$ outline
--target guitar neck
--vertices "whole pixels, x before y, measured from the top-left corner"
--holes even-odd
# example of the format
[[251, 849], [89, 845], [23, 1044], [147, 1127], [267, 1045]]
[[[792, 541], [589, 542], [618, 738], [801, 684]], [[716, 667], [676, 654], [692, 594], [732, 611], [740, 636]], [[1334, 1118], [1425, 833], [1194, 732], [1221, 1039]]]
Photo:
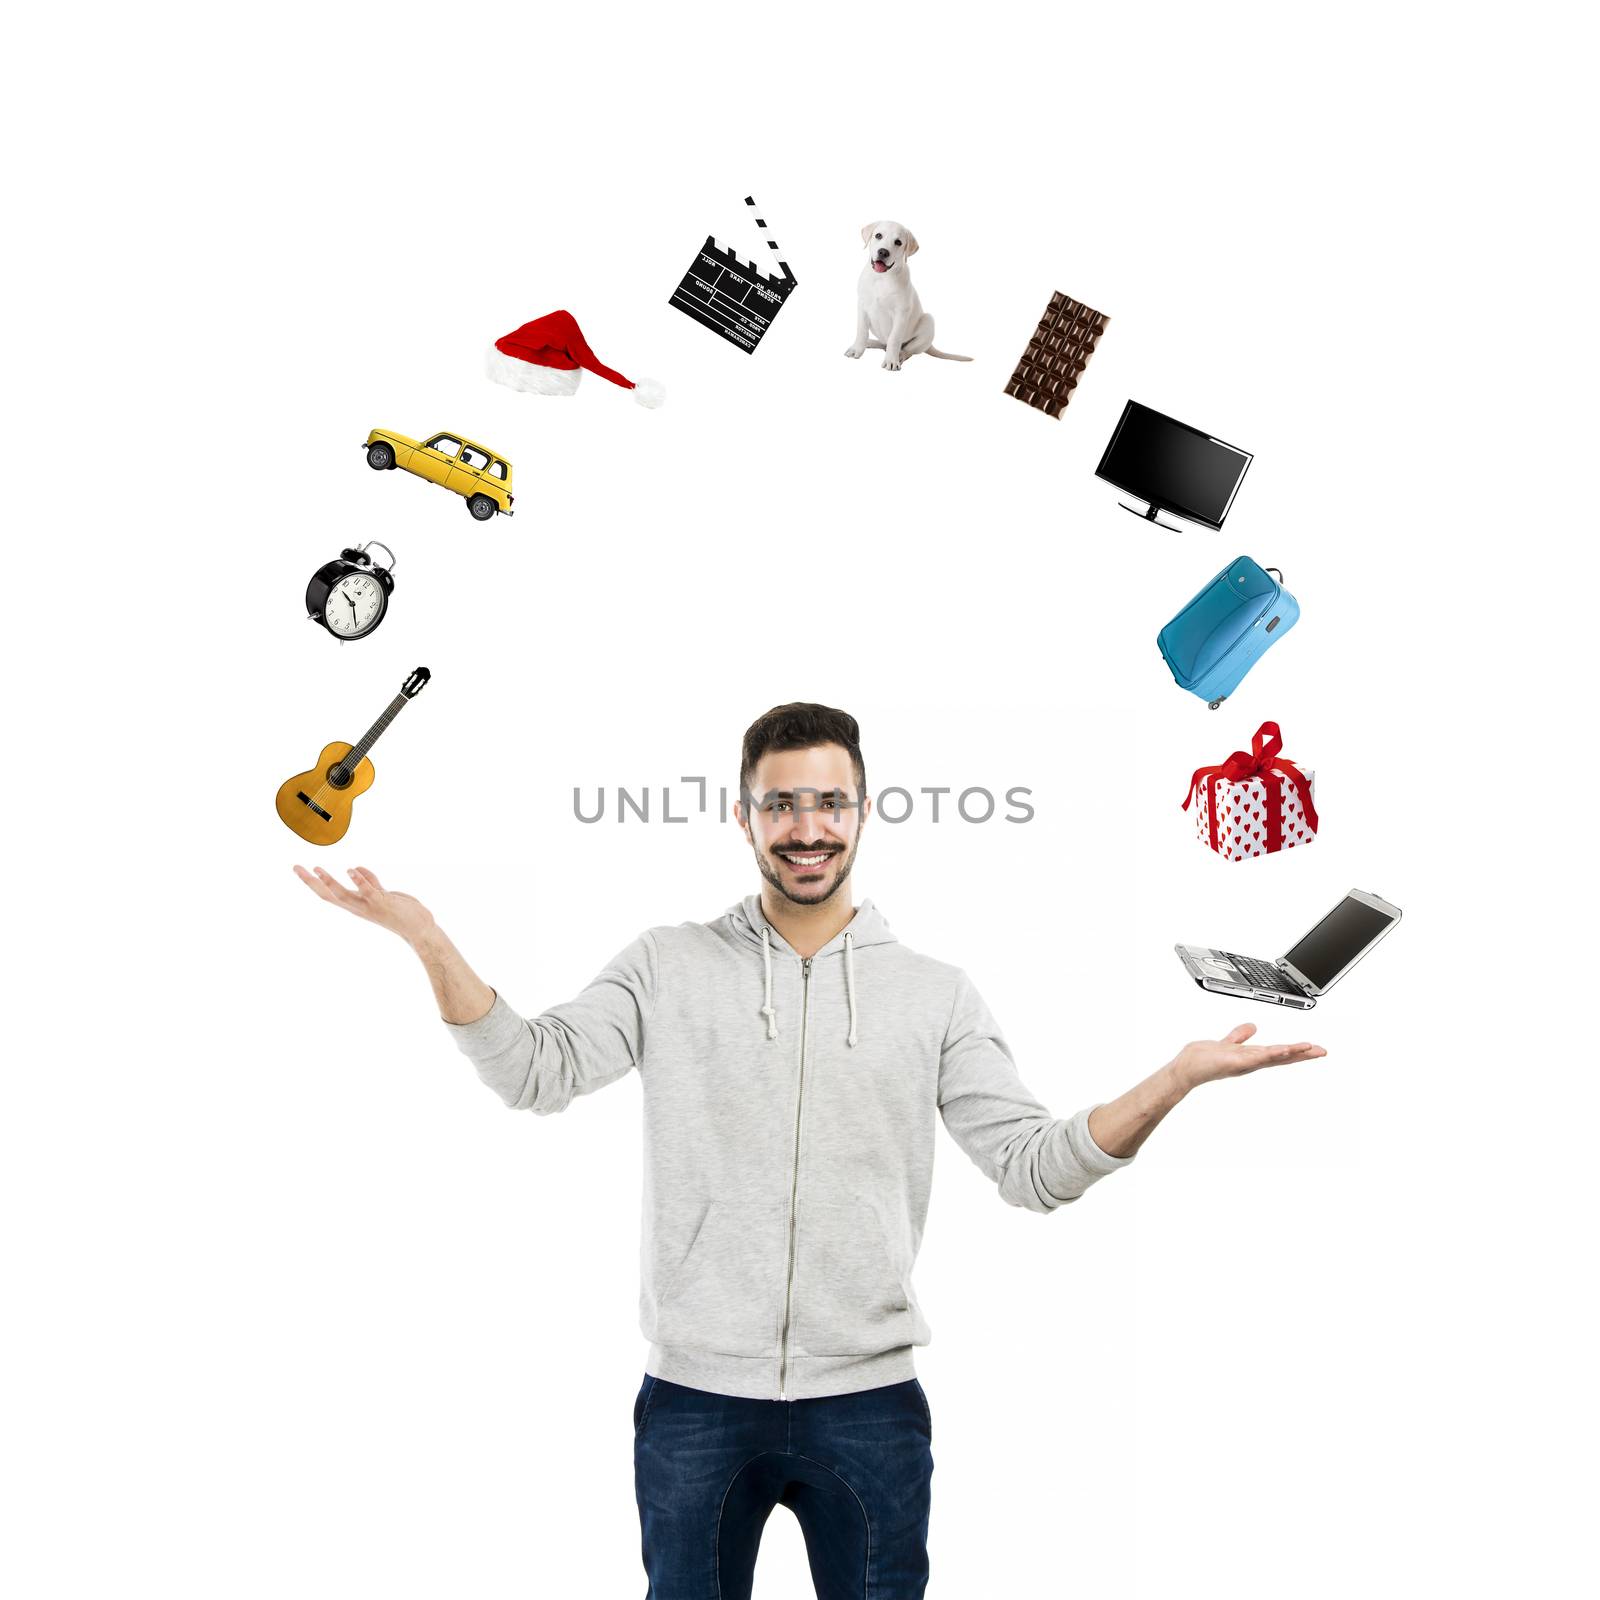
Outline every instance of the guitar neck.
[[340, 765], [353, 769], [370, 751], [377, 741], [408, 702], [408, 697], [402, 693], [397, 695], [390, 704], [343, 760]]

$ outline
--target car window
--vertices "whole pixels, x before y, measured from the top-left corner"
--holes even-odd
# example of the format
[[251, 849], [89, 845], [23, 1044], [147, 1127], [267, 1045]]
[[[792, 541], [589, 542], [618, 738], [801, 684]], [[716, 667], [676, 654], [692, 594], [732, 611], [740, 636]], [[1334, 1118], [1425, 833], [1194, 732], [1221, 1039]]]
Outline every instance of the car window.
[[427, 447], [447, 456], [455, 457], [461, 449], [461, 441], [446, 435], [440, 435], [428, 441]]
[[499, 480], [504, 481], [506, 477], [506, 464], [499, 460], [495, 460], [490, 464], [489, 475]]
[[469, 445], [464, 445], [461, 452], [461, 458], [466, 465], [480, 470], [487, 465], [489, 458], [486, 453]]

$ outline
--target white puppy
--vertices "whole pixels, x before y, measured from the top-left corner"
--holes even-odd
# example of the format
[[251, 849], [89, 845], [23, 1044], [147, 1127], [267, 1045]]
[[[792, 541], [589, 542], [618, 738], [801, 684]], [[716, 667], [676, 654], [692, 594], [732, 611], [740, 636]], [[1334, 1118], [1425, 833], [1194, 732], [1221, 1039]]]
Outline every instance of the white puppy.
[[866, 223], [860, 231], [869, 256], [858, 283], [858, 313], [855, 340], [844, 354], [858, 359], [866, 348], [884, 349], [883, 367], [896, 372], [909, 357], [921, 353], [943, 359], [968, 362], [973, 358], [944, 352], [933, 347], [934, 318], [924, 311], [910, 277], [907, 259], [919, 249], [914, 234], [895, 221]]

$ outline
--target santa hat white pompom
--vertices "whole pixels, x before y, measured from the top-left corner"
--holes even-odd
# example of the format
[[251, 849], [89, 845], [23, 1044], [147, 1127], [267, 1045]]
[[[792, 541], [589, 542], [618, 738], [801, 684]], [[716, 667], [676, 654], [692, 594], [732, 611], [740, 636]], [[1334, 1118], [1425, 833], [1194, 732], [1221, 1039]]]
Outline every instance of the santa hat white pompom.
[[664, 386], [655, 379], [645, 378], [636, 381], [632, 393], [632, 397], [636, 403], [651, 409], [657, 408], [664, 402], [665, 394]]

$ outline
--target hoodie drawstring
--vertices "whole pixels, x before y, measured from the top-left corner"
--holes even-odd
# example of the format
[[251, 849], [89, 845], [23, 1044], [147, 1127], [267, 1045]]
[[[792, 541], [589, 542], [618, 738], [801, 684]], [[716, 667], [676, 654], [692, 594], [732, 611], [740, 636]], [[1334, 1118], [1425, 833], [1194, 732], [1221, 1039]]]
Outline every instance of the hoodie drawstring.
[[764, 927], [762, 931], [763, 958], [764, 964], [764, 1002], [760, 1012], [767, 1020], [767, 1037], [769, 1041], [778, 1038], [775, 1009], [772, 998], [772, 969], [770, 931]]
[[849, 1014], [849, 1030], [847, 1036], [847, 1044], [853, 1048], [857, 1042], [857, 1028], [856, 1005], [853, 968], [853, 942], [851, 933], [846, 931], [844, 938], [845, 981]]
[[[770, 929], [762, 927], [762, 942], [764, 977], [764, 1001], [759, 1013], [767, 1019], [767, 1040], [773, 1040], [779, 1037], [772, 995], [772, 958]], [[852, 935], [847, 931], [844, 935], [844, 968], [849, 1020], [847, 1043], [851, 1048], [857, 1045], [857, 1012], [854, 973]]]

